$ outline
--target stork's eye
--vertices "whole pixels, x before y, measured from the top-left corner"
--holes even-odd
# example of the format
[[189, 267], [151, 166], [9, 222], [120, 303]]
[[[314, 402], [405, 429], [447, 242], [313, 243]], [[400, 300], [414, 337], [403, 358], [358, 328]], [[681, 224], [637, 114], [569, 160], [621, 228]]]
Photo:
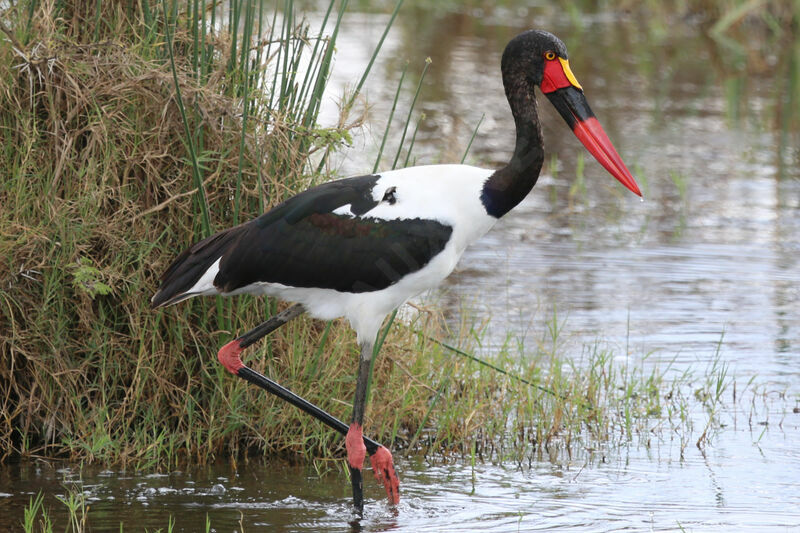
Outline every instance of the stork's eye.
[[545, 52], [544, 56], [546, 60], [551, 61], [555, 59], [557, 57], [556, 56], [555, 52], [551, 51], [546, 51], [548, 52]]
[[393, 186], [391, 187], [390, 187], [386, 190], [382, 200], [383, 201], [387, 202], [391, 205], [393, 205], [396, 201], [395, 193], [396, 189], [397, 188]]

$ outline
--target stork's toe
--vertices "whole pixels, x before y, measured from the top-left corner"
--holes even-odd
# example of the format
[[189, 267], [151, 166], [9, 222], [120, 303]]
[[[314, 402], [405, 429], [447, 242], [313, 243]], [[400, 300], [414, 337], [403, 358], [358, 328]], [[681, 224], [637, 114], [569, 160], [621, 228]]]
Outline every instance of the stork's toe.
[[370, 459], [374, 475], [377, 480], [383, 484], [390, 502], [395, 505], [399, 503], [399, 480], [394, 467], [392, 454], [386, 447], [380, 446]]

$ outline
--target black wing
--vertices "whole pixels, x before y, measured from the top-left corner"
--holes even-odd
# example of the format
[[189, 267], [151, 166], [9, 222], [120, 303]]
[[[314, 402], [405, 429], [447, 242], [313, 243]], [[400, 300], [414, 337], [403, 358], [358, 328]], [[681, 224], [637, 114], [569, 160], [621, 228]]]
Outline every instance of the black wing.
[[[452, 233], [452, 227], [433, 220], [415, 219], [386, 220], [360, 216], [380, 203], [372, 198], [372, 190], [380, 176], [361, 176], [327, 183], [302, 192], [252, 221], [214, 235], [194, 245], [179, 256], [162, 277], [162, 286], [151, 302], [154, 307], [174, 303], [192, 295], [186, 293], [217, 259], [221, 258], [219, 271], [213, 283], [222, 292], [230, 292], [258, 282], [278, 283], [292, 287], [323, 288], [358, 293], [378, 290], [388, 287], [406, 275], [421, 269], [435, 256], [443, 250]], [[336, 214], [332, 211], [349, 204], [353, 216]]]

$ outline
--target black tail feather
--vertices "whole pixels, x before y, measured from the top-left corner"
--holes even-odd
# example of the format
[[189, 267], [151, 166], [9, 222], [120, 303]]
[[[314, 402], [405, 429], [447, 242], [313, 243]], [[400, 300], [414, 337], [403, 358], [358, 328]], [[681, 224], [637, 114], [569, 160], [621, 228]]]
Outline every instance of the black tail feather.
[[220, 258], [224, 256], [229, 247], [235, 243], [242, 227], [241, 225], [210, 236], [187, 249], [176, 258], [160, 278], [161, 284], [159, 289], [151, 299], [151, 309], [170, 305], [191, 297], [192, 295], [186, 292], [193, 287], [207, 270]]

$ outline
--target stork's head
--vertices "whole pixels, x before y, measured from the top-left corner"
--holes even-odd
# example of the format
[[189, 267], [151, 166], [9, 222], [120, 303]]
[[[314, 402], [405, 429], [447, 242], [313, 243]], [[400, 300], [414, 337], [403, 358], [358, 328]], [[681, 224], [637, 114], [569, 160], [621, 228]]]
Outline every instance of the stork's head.
[[566, 47], [562, 41], [549, 32], [538, 30], [530, 30], [520, 34], [510, 41], [503, 54], [502, 67], [506, 91], [519, 91], [518, 84], [523, 83], [529, 87], [538, 86], [547, 97], [582, 143], [606, 170], [626, 187], [641, 197], [640, 189], [592, 111], [583, 93], [583, 89], [570, 68]]

